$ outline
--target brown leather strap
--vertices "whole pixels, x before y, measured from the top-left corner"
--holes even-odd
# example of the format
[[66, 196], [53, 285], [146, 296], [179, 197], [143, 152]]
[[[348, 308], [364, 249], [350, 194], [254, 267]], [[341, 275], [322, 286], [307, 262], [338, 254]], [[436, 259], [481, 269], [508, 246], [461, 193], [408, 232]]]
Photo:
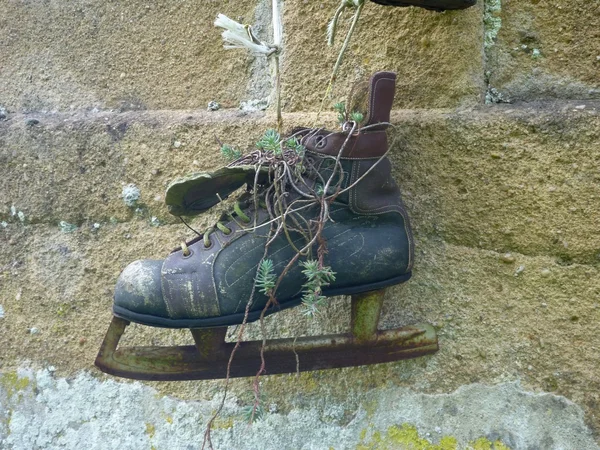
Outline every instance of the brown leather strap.
[[[394, 99], [396, 74], [392, 72], [378, 72], [372, 76], [370, 81], [369, 94], [368, 117], [365, 125], [372, 125], [384, 122], [389, 122], [390, 118], [390, 113]], [[384, 129], [385, 126], [373, 128], [376, 129]]]
[[[375, 158], [383, 156], [386, 152], [388, 147], [387, 136], [386, 131], [370, 131], [363, 133], [358, 133], [350, 137], [344, 148], [341, 156], [344, 158], [356, 159]], [[333, 133], [326, 135], [318, 135], [302, 141], [307, 150], [332, 156], [337, 156], [348, 136], [343, 133]]]

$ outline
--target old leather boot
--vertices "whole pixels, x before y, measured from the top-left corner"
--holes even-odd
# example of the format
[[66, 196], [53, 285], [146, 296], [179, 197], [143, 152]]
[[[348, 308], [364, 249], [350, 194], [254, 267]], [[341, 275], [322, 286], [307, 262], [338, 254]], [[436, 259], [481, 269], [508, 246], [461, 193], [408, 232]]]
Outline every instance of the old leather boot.
[[[399, 190], [391, 175], [391, 163], [385, 155], [388, 147], [386, 130], [395, 91], [395, 73], [382, 72], [371, 77], [369, 94], [369, 109], [364, 126], [350, 136], [345, 132], [334, 133], [323, 130], [302, 130], [297, 133], [305, 149], [304, 162], [317, 170], [305, 175], [304, 183], [313, 187], [332, 173], [338, 153], [343, 172], [339, 186], [341, 192], [330, 205], [330, 221], [326, 222], [323, 233], [326, 243], [325, 263], [335, 272], [335, 280], [322, 289], [325, 296], [346, 295], [375, 290], [406, 281], [410, 278], [413, 261], [413, 243], [407, 215], [402, 203]], [[260, 261], [264, 256], [271, 219], [266, 209], [250, 200], [254, 194], [246, 194], [236, 205], [235, 212], [226, 220], [219, 222], [213, 229], [175, 250], [164, 261], [143, 260], [132, 263], [120, 275], [114, 294], [114, 314], [119, 317], [147, 325], [178, 328], [197, 328], [223, 326], [242, 323], [247, 302], [252, 298], [248, 321], [257, 320], [268, 300], [267, 296], [253, 289]], [[249, 166], [224, 168], [211, 174], [196, 175], [174, 183], [167, 203], [174, 214], [192, 215], [207, 209], [219, 201], [216, 192], [223, 198], [245, 183], [255, 178], [256, 171]], [[306, 236], [292, 231], [287, 236], [282, 233], [268, 246], [266, 257], [272, 261], [275, 274], [279, 274], [306, 241]], [[306, 279], [299, 264], [295, 264], [284, 277], [276, 292], [278, 305], [269, 309], [266, 314], [300, 304], [303, 283]], [[318, 208], [312, 205], [301, 212], [307, 224], [314, 218]], [[263, 177], [260, 193], [268, 202], [268, 177]]]

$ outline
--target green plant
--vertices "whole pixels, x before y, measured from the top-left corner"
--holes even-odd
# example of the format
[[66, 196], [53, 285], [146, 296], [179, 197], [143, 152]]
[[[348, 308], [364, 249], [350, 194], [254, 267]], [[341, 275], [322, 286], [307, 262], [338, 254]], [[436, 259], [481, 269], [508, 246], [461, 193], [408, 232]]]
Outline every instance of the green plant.
[[315, 260], [308, 260], [299, 263], [305, 269], [301, 272], [306, 276], [307, 281], [303, 286], [303, 294], [302, 301], [304, 309], [303, 314], [309, 316], [313, 316], [319, 312], [319, 308], [323, 305], [326, 299], [322, 294], [322, 288], [328, 285], [335, 280], [335, 274], [329, 266], [324, 266]]
[[270, 259], [263, 259], [260, 264], [256, 279], [256, 286], [262, 294], [268, 295], [274, 288], [276, 284], [277, 278], [274, 272], [273, 264]]
[[335, 104], [333, 108], [336, 113], [337, 111], [337, 119], [340, 124], [342, 124], [347, 121], [346, 120], [346, 107], [344, 102], [339, 102]]
[[[303, 129], [296, 134], [282, 139], [280, 133], [273, 129], [267, 130], [256, 143], [256, 149], [236, 160], [232, 166], [253, 166], [256, 170], [253, 184], [249, 181], [248, 192], [254, 210], [265, 209], [269, 217], [268, 221], [260, 225], [266, 238], [264, 253], [258, 264], [253, 291], [247, 301], [242, 322], [238, 329], [236, 341], [228, 362], [228, 374], [237, 349], [242, 345], [243, 335], [256, 292], [268, 296], [259, 318], [263, 338], [260, 353], [260, 364], [253, 383], [255, 401], [251, 411], [253, 420], [260, 417], [260, 378], [266, 371], [264, 351], [267, 342], [264, 318], [270, 308], [277, 304], [277, 294], [280, 283], [291, 269], [299, 265], [303, 268], [302, 272], [306, 279], [302, 287], [303, 313], [308, 316], [315, 316], [326, 300], [321, 290], [335, 280], [335, 273], [324, 263], [327, 250], [327, 244], [323, 232], [326, 223], [330, 221], [330, 208], [338, 196], [346, 192], [362, 180], [366, 174], [342, 189], [343, 173], [341, 159], [347, 140], [340, 148], [337, 155], [328, 157], [331, 168], [324, 177], [320, 171], [320, 166], [311, 158], [306, 157], [306, 150], [298, 136], [306, 137], [323, 129], [316, 128], [311, 130]], [[273, 261], [268, 258], [270, 246], [279, 237], [284, 237], [295, 253], [279, 273], [275, 273]], [[223, 400], [207, 426], [204, 444], [211, 448], [210, 430], [215, 419], [220, 413], [226, 397], [229, 380], [229, 374], [225, 380]], [[358, 130], [362, 114], [355, 112], [350, 115], [351, 121], [343, 121], [348, 138]], [[341, 102], [336, 108], [340, 116], [346, 117], [345, 103]], [[311, 207], [311, 216], [307, 218], [304, 212]], [[367, 130], [372, 126], [367, 126], [363, 128]]]
[[260, 420], [264, 417], [265, 413], [264, 407], [262, 406], [262, 402], [258, 404], [248, 405], [242, 409], [242, 411], [245, 421], [249, 423], [253, 423]]
[[242, 152], [239, 150], [227, 144], [225, 144], [221, 146], [220, 150], [221, 154], [225, 159], [229, 161], [233, 161], [240, 158], [242, 156]]
[[282, 151], [281, 141], [280, 134], [276, 131], [272, 129], [268, 129], [261, 138], [256, 144], [256, 146], [259, 150], [263, 150], [267, 153], [271, 153], [275, 155], [281, 155]]
[[351, 113], [350, 118], [353, 121], [358, 124], [359, 124], [364, 120], [364, 116], [361, 112], [355, 111]]
[[294, 151], [297, 155], [302, 156], [304, 155], [305, 150], [304, 146], [300, 143], [296, 137], [292, 137], [285, 141], [285, 146], [290, 149]]
[[364, 119], [364, 114], [358, 111], [353, 111], [352, 113], [348, 114], [345, 102], [339, 102], [334, 104], [333, 108], [337, 115], [337, 120], [341, 125], [345, 124], [349, 120], [354, 122], [359, 125]]

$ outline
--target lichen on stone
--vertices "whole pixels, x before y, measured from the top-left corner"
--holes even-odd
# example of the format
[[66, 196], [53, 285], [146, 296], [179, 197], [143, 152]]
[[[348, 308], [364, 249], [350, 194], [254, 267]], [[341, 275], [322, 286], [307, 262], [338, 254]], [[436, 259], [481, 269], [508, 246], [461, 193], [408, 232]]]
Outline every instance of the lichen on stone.
[[504, 94], [496, 89], [497, 88], [489, 87], [486, 92], [485, 101], [486, 104], [505, 103], [511, 103], [510, 99]]
[[6, 373], [0, 374], [0, 385], [7, 394], [9, 399], [13, 397], [17, 393], [27, 388], [30, 384], [30, 379], [27, 377], [21, 377], [15, 372], [8, 372]]
[[[357, 446], [357, 450], [441, 450], [458, 450], [458, 442], [456, 438], [452, 436], [444, 436], [440, 439], [438, 444], [432, 443], [427, 439], [420, 436], [418, 430], [412, 425], [406, 423], [399, 426], [390, 426], [384, 436], [378, 431], [374, 432], [368, 442], [365, 442], [366, 430], [361, 433], [361, 443]], [[505, 445], [500, 441], [493, 442], [483, 437], [469, 443], [467, 449], [472, 450], [511, 450]]]
[[384, 436], [378, 431], [372, 434], [371, 439], [367, 442], [360, 443], [357, 447], [357, 450], [391, 450], [400, 449], [423, 450], [456, 450], [457, 442], [455, 438], [447, 436], [443, 437], [438, 444], [433, 444], [428, 440], [419, 436], [418, 430], [414, 426], [407, 424], [403, 424], [400, 426], [390, 426]]
[[60, 221], [59, 224], [60, 231], [64, 233], [70, 233], [74, 232], [77, 228], [77, 226], [73, 224], [69, 223], [65, 221]]
[[153, 438], [155, 434], [156, 430], [156, 427], [151, 423], [146, 423], [146, 434], [151, 438]]
[[484, 48], [487, 50], [494, 46], [496, 41], [497, 36], [502, 26], [502, 18], [500, 17], [501, 7], [501, 0], [485, 0], [484, 23], [485, 34], [484, 37]]
[[141, 193], [139, 188], [133, 184], [130, 183], [123, 187], [121, 195], [125, 204], [129, 207], [134, 207], [139, 199], [140, 199]]

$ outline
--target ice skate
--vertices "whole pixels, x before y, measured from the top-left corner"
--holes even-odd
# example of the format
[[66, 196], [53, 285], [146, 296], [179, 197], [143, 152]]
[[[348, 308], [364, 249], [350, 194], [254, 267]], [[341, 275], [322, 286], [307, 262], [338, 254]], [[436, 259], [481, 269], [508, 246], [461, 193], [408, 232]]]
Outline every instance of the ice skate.
[[[195, 215], [211, 207], [246, 183], [249, 187], [230, 215], [192, 241], [184, 243], [161, 261], [144, 260], [131, 263], [119, 277], [114, 296], [113, 319], [95, 363], [104, 372], [124, 377], [151, 380], [183, 380], [225, 378], [233, 343], [225, 343], [227, 326], [258, 320], [261, 316], [301, 305], [305, 276], [301, 263], [317, 252], [316, 245], [306, 244], [308, 237], [292, 226], [269, 241], [269, 230], [273, 225], [273, 192], [269, 172], [253, 163], [252, 154], [211, 174], [192, 175], [172, 183], [166, 197], [169, 210], [177, 215]], [[291, 205], [305, 205], [289, 219], [313, 225], [319, 209], [310, 199], [320, 188], [327, 201], [328, 220], [321, 231], [327, 248], [322, 258], [335, 274], [322, 289], [322, 297], [352, 295], [350, 330], [347, 334], [268, 340], [264, 354], [268, 374], [315, 370], [389, 362], [433, 353], [438, 349], [435, 329], [427, 324], [382, 331], [377, 329], [385, 288], [408, 281], [413, 267], [413, 243], [409, 221], [396, 184], [391, 175], [391, 165], [386, 155], [388, 150], [387, 130], [395, 89], [395, 73], [381, 72], [371, 77], [368, 98], [368, 110], [362, 123], [346, 123], [342, 132], [332, 132], [320, 129], [298, 129], [293, 135], [304, 151], [295, 167], [302, 167], [302, 175], [283, 197]], [[191, 329], [196, 346], [116, 348], [120, 338], [129, 322], [159, 327]], [[276, 274], [280, 274], [302, 248], [302, 256], [281, 279], [276, 291], [277, 305], [255, 286], [265, 252]], [[262, 342], [243, 342], [230, 367], [230, 377], [254, 376]]]

